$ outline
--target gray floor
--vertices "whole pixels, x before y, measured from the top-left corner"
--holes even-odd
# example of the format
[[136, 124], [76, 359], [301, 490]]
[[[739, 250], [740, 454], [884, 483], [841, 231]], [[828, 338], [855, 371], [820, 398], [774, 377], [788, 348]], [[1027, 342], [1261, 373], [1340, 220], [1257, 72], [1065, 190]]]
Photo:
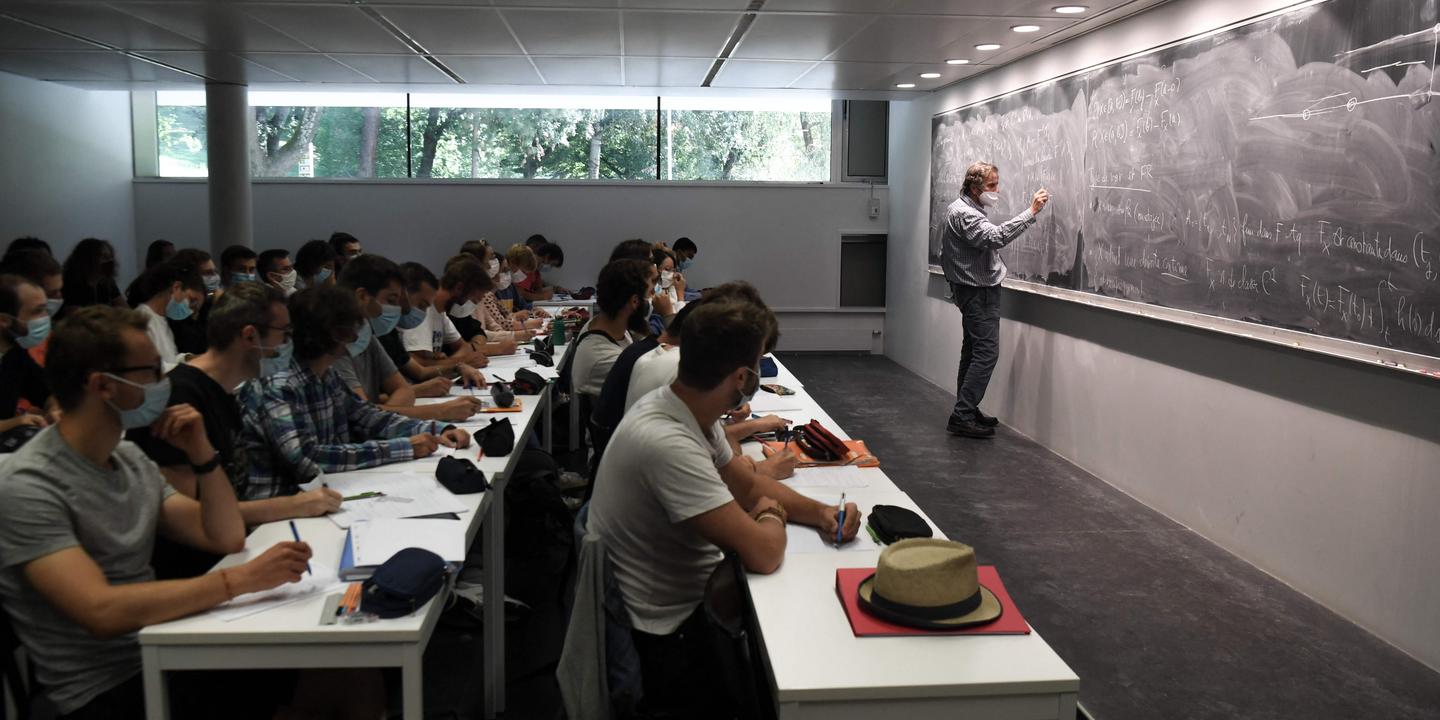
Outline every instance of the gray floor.
[[1440, 718], [1440, 675], [1192, 532], [1176, 524], [1003, 425], [996, 439], [980, 441], [951, 437], [943, 431], [954, 389], [936, 387], [884, 357], [794, 354], [782, 356], [807, 389], [852, 436], [865, 439], [891, 477], [951, 538], [975, 545], [981, 562], [997, 565], [1020, 610], [1081, 678], [1081, 702], [1099, 720], [1179, 718]]

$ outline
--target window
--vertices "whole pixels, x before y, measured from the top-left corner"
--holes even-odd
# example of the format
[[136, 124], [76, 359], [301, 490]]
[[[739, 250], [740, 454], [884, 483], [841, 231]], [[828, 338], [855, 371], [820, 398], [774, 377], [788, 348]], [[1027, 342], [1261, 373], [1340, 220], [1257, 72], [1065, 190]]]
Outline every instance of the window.
[[[269, 92], [250, 93], [256, 128], [250, 162], [255, 177], [550, 179], [821, 182], [830, 180], [831, 116], [829, 99], [661, 98], [659, 112], [653, 97]], [[207, 174], [204, 92], [157, 92], [157, 132], [160, 177], [202, 177]]]

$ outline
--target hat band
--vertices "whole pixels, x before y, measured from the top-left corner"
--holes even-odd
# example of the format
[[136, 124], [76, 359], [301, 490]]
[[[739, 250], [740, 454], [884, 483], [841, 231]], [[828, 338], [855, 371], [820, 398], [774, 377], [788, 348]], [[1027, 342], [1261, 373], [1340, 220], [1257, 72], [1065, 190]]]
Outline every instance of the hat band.
[[942, 620], [964, 616], [975, 610], [981, 605], [983, 598], [982, 593], [977, 589], [973, 596], [959, 602], [938, 606], [916, 606], [903, 604], [892, 601], [882, 595], [878, 591], [872, 590], [871, 594], [870, 603], [877, 608], [894, 613], [927, 620]]

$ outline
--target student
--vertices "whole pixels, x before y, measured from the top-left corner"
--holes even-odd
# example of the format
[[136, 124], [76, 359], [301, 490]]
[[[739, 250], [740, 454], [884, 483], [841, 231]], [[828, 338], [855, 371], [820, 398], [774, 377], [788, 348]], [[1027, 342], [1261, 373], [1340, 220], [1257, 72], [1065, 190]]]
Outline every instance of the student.
[[673, 248], [676, 258], [676, 271], [682, 281], [686, 283], [686, 288], [680, 296], [681, 300], [692, 301], [700, 297], [700, 292], [688, 286], [688, 281], [685, 281], [684, 273], [689, 271], [693, 266], [695, 257], [698, 253], [698, 246], [689, 237], [681, 237], [675, 241]]
[[511, 339], [520, 342], [528, 341], [542, 332], [544, 322], [540, 317], [531, 318], [527, 311], [510, 312], [503, 307], [497, 293], [510, 286], [510, 278], [504, 262], [491, 251], [487, 259], [487, 271], [495, 285], [495, 289], [484, 294], [476, 314], [488, 339], [493, 340]]
[[170, 242], [159, 238], [148, 245], [145, 263], [145, 269], [148, 270], [168, 260], [174, 256], [176, 252], [175, 246]]
[[521, 294], [515, 281], [515, 277], [524, 276], [524, 267], [537, 267], [538, 263], [534, 258], [532, 251], [522, 245], [514, 245], [504, 254], [503, 262], [506, 267], [506, 278], [503, 287], [497, 278], [495, 294], [502, 307], [513, 311], [528, 311], [539, 312]]
[[569, 295], [571, 293], [569, 289], [557, 285], [551, 286], [544, 283], [543, 274], [551, 270], [563, 267], [564, 261], [564, 253], [562, 248], [557, 244], [547, 242], [537, 247], [532, 249], [539, 263], [535, 282], [537, 287], [550, 290], [554, 293]]
[[349, 233], [336, 231], [331, 235], [328, 242], [335, 254], [337, 259], [335, 270], [337, 273], [342, 270], [345, 263], [362, 255], [363, 251], [360, 241]]
[[540, 284], [538, 257], [532, 249], [523, 245], [513, 245], [507, 253], [507, 258], [512, 266], [511, 279], [517, 295], [527, 303], [522, 309], [528, 309], [530, 303], [538, 301], [549, 301], [555, 295]]
[[113, 248], [107, 241], [88, 237], [77, 244], [65, 261], [63, 269], [63, 286], [65, 313], [89, 305], [110, 305], [123, 308], [125, 302], [116, 282], [118, 271]]
[[182, 360], [168, 320], [183, 321], [191, 318], [200, 308], [206, 295], [203, 280], [194, 268], [172, 260], [147, 271], [137, 282], [147, 295], [147, 299], [135, 308], [147, 318], [148, 324], [147, 332], [167, 372]]
[[297, 287], [302, 288], [317, 287], [323, 285], [334, 285], [337, 268], [340, 262], [339, 256], [328, 242], [320, 240], [313, 240], [303, 244], [295, 255], [293, 265], [298, 275]]
[[[233, 491], [207, 438], [200, 413], [188, 406], [165, 407], [169, 390], [161, 374], [160, 359], [145, 333], [147, 321], [139, 312], [102, 306], [78, 309], [55, 327], [46, 372], [64, 415], [12, 456], [0, 487], [0, 599], [34, 667], [39, 684], [62, 717], [132, 719], [144, 718], [140, 649], [135, 631], [208, 609], [237, 596], [300, 580], [312, 553], [304, 543], [282, 541], [248, 562], [191, 579], [156, 582], [149, 563], [156, 534], [217, 554], [241, 551], [246, 533]], [[149, 425], [157, 437], [178, 447], [196, 476], [201, 502], [176, 492], [139, 448], [121, 439], [124, 429]]]
[[[379, 340], [392, 362], [412, 384], [416, 397], [445, 397], [453, 385], [452, 380], [478, 387], [486, 384], [480, 372], [467, 363], [458, 361], [444, 362], [432, 365], [423, 365], [416, 361], [405, 348], [403, 337], [404, 332], [414, 329], [426, 322], [427, 312], [437, 291], [439, 284], [432, 272], [419, 263], [409, 262], [400, 266], [405, 281], [404, 312], [395, 330], [379, 336]], [[489, 361], [482, 355], [477, 359], [483, 363]]]
[[658, 244], [652, 252], [651, 258], [656, 270], [656, 280], [654, 294], [657, 306], [663, 306], [663, 311], [650, 319], [651, 334], [659, 335], [676, 311], [684, 307], [685, 288], [683, 279], [675, 270], [675, 257], [674, 252]]
[[[719, 469], [731, 464], [732, 449], [715, 427], [723, 415], [745, 404], [759, 386], [759, 362], [774, 324], [774, 316], [750, 303], [709, 303], [694, 310], [686, 320], [679, 380], [647, 396], [628, 413], [616, 431], [601, 462], [589, 511], [589, 530], [602, 538], [633, 627], [632, 635], [640, 661], [644, 688], [643, 712], [688, 717], [729, 717], [702, 603], [707, 580], [727, 550], [736, 552], [747, 571], [763, 574], [775, 573], [785, 556], [787, 515], [805, 515], [825, 530], [818, 506], [777, 482], [728, 485]], [[852, 538], [860, 523], [846, 514], [845, 535]], [[771, 494], [784, 491], [797, 505]], [[836, 525], [833, 515], [828, 525], [833, 537]]]
[[609, 263], [622, 259], [651, 260], [653, 249], [652, 244], [642, 239], [635, 238], [622, 241], [613, 249], [609, 259]]
[[544, 234], [533, 234], [526, 239], [524, 245], [534, 251], [538, 250], [542, 246], [550, 243]]
[[469, 434], [452, 426], [406, 418], [380, 409], [356, 397], [333, 370], [333, 365], [357, 339], [359, 327], [365, 320], [352, 296], [337, 288], [323, 287], [304, 290], [290, 297], [289, 306], [294, 336], [294, 360], [288, 367], [249, 383], [241, 390], [244, 447], [251, 461], [251, 474], [240, 490], [240, 498], [250, 500], [296, 494], [299, 485], [313, 480], [323, 472], [342, 472], [426, 457], [441, 447], [468, 447]]
[[[465, 363], [482, 367], [487, 363], [483, 339], [480, 350], [463, 338], [448, 315], [458, 305], [475, 304], [484, 293], [492, 289], [492, 283], [479, 262], [469, 255], [458, 255], [448, 261], [438, 289], [432, 293], [421, 293], [420, 302], [427, 306], [426, 319], [420, 326], [404, 332], [402, 336], [404, 347], [419, 364], [432, 366]], [[509, 341], [509, 352], [499, 352], [503, 348], [497, 345], [495, 354], [512, 354], [516, 348], [514, 341]]]
[[47, 252], [33, 249], [8, 251], [0, 262], [0, 274], [18, 275], [41, 288], [45, 295], [47, 312], [53, 319], [59, 312], [63, 304], [63, 274], [60, 264]]
[[282, 291], [287, 298], [295, 293], [298, 279], [298, 274], [291, 261], [289, 251], [282, 249], [270, 249], [259, 254], [257, 261], [257, 270], [261, 281]]
[[207, 350], [206, 321], [214, 302], [223, 291], [220, 277], [213, 260], [209, 253], [203, 250], [187, 248], [177, 252], [172, 261], [195, 268], [200, 274], [206, 291], [206, 296], [198, 312], [185, 320], [167, 320], [175, 339], [176, 349], [183, 354], [199, 355]]
[[347, 345], [347, 355], [336, 360], [333, 368], [346, 387], [352, 388], [362, 400], [379, 405], [383, 410], [418, 419], [458, 422], [468, 419], [479, 412], [484, 403], [477, 397], [457, 397], [440, 404], [415, 406], [416, 396], [411, 386], [400, 373], [377, 338], [393, 332], [403, 315], [404, 288], [402, 272], [393, 262], [378, 255], [360, 255], [349, 261], [341, 272], [338, 287], [351, 294], [367, 321], [361, 325], [361, 332], [355, 343]]
[[571, 370], [571, 388], [593, 400], [598, 398], [611, 369], [620, 355], [634, 340], [645, 335], [650, 309], [652, 267], [642, 261], [622, 260], [607, 265], [601, 270], [597, 283], [597, 312], [576, 342]]
[[[44, 343], [51, 331], [51, 320], [43, 290], [28, 279], [15, 275], [0, 275], [0, 437], [22, 427], [44, 428], [49, 424], [43, 414], [20, 411], [19, 404], [22, 398], [34, 409], [42, 411], [47, 409], [51, 395], [47, 381], [41, 368], [27, 351]], [[23, 442], [25, 438], [12, 436], [14, 443], [8, 438], [3, 439], [3, 446], [9, 450]]]
[[233, 245], [228, 247], [221, 253], [220, 262], [224, 286], [228, 287], [239, 282], [255, 282], [260, 280], [257, 271], [257, 254], [250, 248], [240, 245]]
[[13, 253], [25, 251], [39, 251], [54, 258], [52, 250], [49, 244], [45, 240], [30, 236], [22, 236], [11, 241], [7, 246], [4, 256], [0, 261], [8, 260]]

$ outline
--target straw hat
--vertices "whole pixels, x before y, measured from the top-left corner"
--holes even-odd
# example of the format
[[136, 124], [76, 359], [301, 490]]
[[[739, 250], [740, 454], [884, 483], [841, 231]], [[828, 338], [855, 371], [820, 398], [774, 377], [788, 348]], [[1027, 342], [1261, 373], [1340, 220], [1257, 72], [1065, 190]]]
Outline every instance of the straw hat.
[[876, 572], [864, 580], [858, 588], [859, 604], [866, 612], [889, 622], [925, 629], [951, 630], [990, 622], [1002, 616], [1001, 604], [992, 592], [979, 584], [973, 547], [952, 541], [926, 538], [900, 540], [888, 546], [881, 554]]

